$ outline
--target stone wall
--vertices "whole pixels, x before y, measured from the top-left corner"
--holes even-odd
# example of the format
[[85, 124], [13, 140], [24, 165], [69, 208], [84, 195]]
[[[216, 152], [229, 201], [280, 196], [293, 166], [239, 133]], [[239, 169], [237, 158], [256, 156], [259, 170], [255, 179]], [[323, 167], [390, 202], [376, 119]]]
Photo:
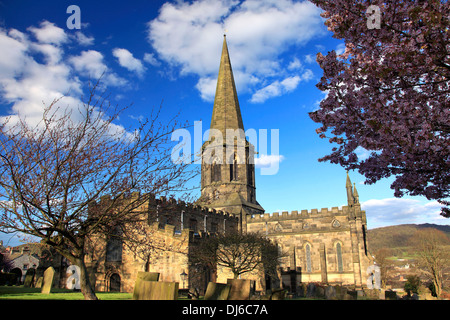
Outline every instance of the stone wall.
[[328, 208], [297, 211], [248, 216], [247, 221], [247, 231], [264, 234], [277, 243], [285, 256], [281, 262], [282, 280], [285, 287], [289, 287], [293, 292], [303, 282], [315, 282], [363, 285], [365, 281], [361, 271], [365, 271], [371, 259], [368, 255], [366, 240], [363, 235], [365, 224], [365, 212], [353, 207], [343, 206], [340, 210], [338, 207]]
[[[158, 199], [152, 196], [145, 195], [147, 200], [141, 203], [136, 212], [142, 212], [142, 220], [136, 223], [136, 229], [139, 233], [134, 240], [145, 244], [149, 247], [140, 246], [136, 247], [126, 241], [116, 241], [115, 246], [112, 251], [116, 251], [113, 259], [107, 258], [107, 252], [111, 245], [110, 240], [111, 235], [92, 234], [85, 250], [89, 253], [86, 259], [96, 290], [103, 291], [117, 290], [117, 282], [121, 292], [132, 292], [138, 271], [145, 271], [147, 266], [149, 272], [157, 272], [161, 274], [159, 281], [180, 282], [180, 290], [188, 286], [189, 280], [183, 282], [180, 275], [184, 272], [189, 275], [188, 257], [189, 247], [193, 242], [194, 238], [204, 234], [219, 232], [232, 232], [237, 230], [239, 219], [228, 213], [186, 203], [163, 197]], [[122, 205], [126, 205], [127, 201], [137, 201], [139, 194], [134, 192], [129, 198], [124, 198]], [[105, 203], [110, 200], [105, 196], [99, 204]], [[142, 258], [148, 256], [149, 260]]]

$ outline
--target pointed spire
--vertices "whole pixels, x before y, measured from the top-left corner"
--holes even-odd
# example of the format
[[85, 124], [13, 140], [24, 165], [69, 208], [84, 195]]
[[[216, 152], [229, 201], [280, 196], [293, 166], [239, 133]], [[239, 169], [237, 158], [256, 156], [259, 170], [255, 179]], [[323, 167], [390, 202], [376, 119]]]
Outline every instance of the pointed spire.
[[357, 190], [356, 187], [355, 182], [353, 185], [353, 195], [355, 203], [359, 203], [359, 195]]
[[351, 206], [353, 205], [354, 201], [354, 197], [352, 189], [352, 184], [347, 170], [347, 176], [346, 185], [347, 195], [348, 205]]
[[226, 39], [226, 35], [224, 35], [223, 45], [221, 58], [217, 82], [211, 125], [211, 129], [217, 129], [221, 131], [225, 140], [226, 129], [244, 129], [242, 118], [233, 75]]
[[347, 188], [352, 186], [348, 171], [347, 170], [347, 175], [346, 186]]

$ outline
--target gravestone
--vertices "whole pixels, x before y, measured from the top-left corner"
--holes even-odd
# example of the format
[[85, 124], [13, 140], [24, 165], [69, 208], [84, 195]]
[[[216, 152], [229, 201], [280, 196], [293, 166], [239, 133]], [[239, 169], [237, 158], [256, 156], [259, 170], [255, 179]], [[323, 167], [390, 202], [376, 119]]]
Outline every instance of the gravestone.
[[207, 288], [204, 298], [204, 300], [227, 300], [230, 292], [231, 286], [232, 285], [219, 283], [209, 282]]
[[135, 285], [133, 293], [133, 300], [141, 300], [140, 296], [142, 293], [142, 287], [141, 285], [142, 281], [158, 281], [160, 273], [152, 272], [138, 272], [135, 283]]
[[334, 286], [327, 286], [325, 289], [325, 298], [328, 300], [336, 300], [337, 298], [337, 294], [336, 290]]
[[178, 300], [178, 294], [179, 282], [167, 282], [149, 281], [141, 280], [140, 285], [140, 293], [137, 300]]
[[45, 294], [49, 294], [51, 292], [51, 288], [52, 288], [55, 271], [53, 267], [50, 267], [46, 269], [44, 273], [43, 282], [41, 290], [41, 293]]
[[313, 283], [308, 283], [306, 291], [306, 297], [311, 298], [311, 297], [315, 297], [316, 295], [316, 285]]
[[67, 277], [66, 284], [66, 288], [72, 290], [72, 289], [76, 290], [80, 290], [81, 289], [80, 282], [80, 274], [81, 274], [79, 266], [75, 265], [71, 265], [67, 268], [66, 272], [69, 276]]
[[43, 277], [42, 276], [38, 278], [36, 282], [35, 288], [41, 288], [42, 286], [43, 281]]
[[227, 284], [232, 286], [231, 287], [230, 292], [228, 298], [228, 300], [249, 300], [250, 298], [252, 282], [251, 280], [243, 279], [227, 279]]
[[391, 290], [387, 290], [386, 292], [385, 290], [385, 300], [397, 300], [397, 294], [396, 292]]
[[28, 269], [26, 273], [24, 283], [24, 287], [32, 287], [35, 275], [35, 269], [31, 268], [33, 269]]

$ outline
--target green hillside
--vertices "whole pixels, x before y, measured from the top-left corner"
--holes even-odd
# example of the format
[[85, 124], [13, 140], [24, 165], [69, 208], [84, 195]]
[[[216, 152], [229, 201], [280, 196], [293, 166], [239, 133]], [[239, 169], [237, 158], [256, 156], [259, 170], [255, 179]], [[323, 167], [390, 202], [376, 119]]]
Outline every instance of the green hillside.
[[450, 244], [450, 225], [421, 224], [418, 225], [414, 224], [403, 224], [405, 225], [400, 225], [377, 228], [368, 230], [368, 243], [369, 249], [372, 254], [382, 248], [390, 248], [394, 253], [397, 251], [407, 251], [411, 246], [410, 237], [418, 230], [426, 228], [432, 228], [443, 231], [449, 238], [449, 246]]

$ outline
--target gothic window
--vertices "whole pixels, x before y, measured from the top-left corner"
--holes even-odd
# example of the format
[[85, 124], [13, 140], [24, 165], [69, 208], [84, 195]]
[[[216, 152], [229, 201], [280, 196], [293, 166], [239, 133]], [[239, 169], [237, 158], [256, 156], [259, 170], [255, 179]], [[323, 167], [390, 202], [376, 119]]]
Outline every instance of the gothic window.
[[238, 165], [237, 167], [237, 162], [236, 155], [234, 155], [230, 160], [230, 181], [234, 181], [238, 180], [237, 171]]
[[310, 244], [306, 244], [305, 250], [306, 258], [306, 268], [307, 272], [312, 272], [311, 255], [311, 248]]
[[248, 184], [252, 186], [254, 185], [253, 180], [254, 182], [254, 164], [248, 164], [247, 167], [247, 184]]
[[106, 250], [106, 261], [111, 262], [121, 262], [122, 260], [122, 245], [123, 247], [122, 241], [120, 237], [121, 235], [121, 231], [119, 227], [116, 227], [114, 230], [107, 243]]
[[221, 168], [220, 164], [217, 163], [217, 160], [214, 160], [211, 166], [211, 171], [212, 179], [211, 177], [212, 182], [221, 181]]
[[338, 268], [338, 272], [343, 272], [343, 267], [342, 252], [342, 248], [340, 243], [337, 243], [336, 246], [337, 264]]

